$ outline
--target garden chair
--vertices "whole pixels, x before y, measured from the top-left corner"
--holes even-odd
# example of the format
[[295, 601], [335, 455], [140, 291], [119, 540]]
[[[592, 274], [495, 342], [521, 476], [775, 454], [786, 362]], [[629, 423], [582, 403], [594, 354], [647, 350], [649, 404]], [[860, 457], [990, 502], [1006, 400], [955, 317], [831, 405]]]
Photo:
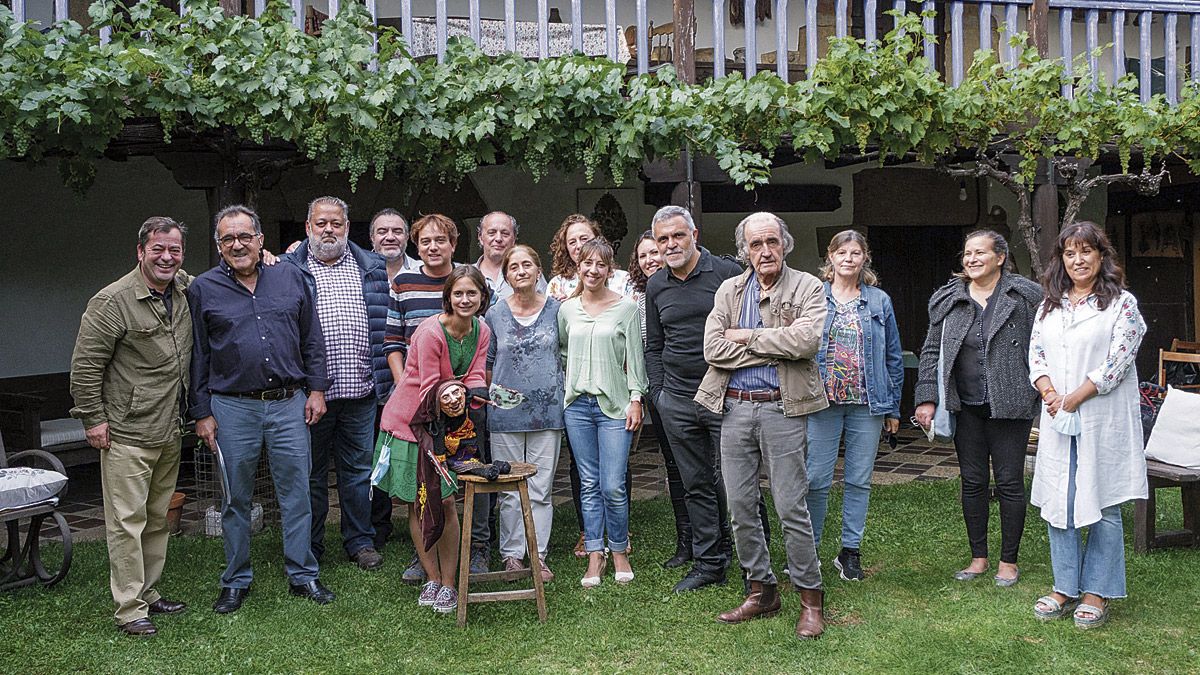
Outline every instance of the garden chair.
[[[72, 557], [72, 543], [71, 532], [66, 520], [57, 510], [60, 498], [65, 494], [67, 482], [63, 465], [55, 456], [41, 450], [24, 450], [7, 457], [2, 434], [0, 437], [0, 523], [5, 531], [4, 547], [0, 551], [0, 592], [41, 582], [45, 586], [51, 586], [62, 580], [68, 573]], [[55, 570], [53, 563], [48, 567], [42, 556], [43, 527], [49, 519], [53, 524], [48, 534], [56, 527], [61, 538], [61, 557]], [[41, 463], [47, 465], [48, 469], [17, 465], [20, 463]], [[21, 524], [27, 522], [24, 540], [21, 535]]]

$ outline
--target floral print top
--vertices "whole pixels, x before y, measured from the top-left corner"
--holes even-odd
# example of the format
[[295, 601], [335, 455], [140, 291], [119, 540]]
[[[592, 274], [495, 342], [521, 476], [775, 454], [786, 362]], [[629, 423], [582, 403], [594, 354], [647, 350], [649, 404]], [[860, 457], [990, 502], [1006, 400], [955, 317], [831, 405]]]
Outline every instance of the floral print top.
[[826, 375], [824, 383], [827, 398], [831, 403], [848, 404], [866, 404], [865, 374], [862, 368], [864, 357], [863, 332], [858, 313], [859, 297], [845, 303], [836, 303], [835, 315], [830, 325], [826, 361]]
[[[1108, 352], [1101, 365], [1086, 374], [1101, 395], [1109, 393], [1121, 383], [1133, 366], [1139, 345], [1146, 331], [1146, 326], [1137, 308], [1136, 300], [1132, 294], [1124, 291], [1115, 302], [1119, 303], [1118, 316], [1110, 337]], [[1064, 294], [1061, 306], [1042, 319], [1040, 307], [1033, 326], [1030, 341], [1030, 360], [1031, 381], [1035, 381], [1040, 374], [1048, 374], [1050, 370], [1042, 337], [1042, 321], [1062, 320], [1064, 330], [1083, 318], [1082, 313], [1087, 306], [1087, 315], [1100, 311], [1096, 295], [1092, 294], [1077, 303], [1072, 303], [1069, 297]]]

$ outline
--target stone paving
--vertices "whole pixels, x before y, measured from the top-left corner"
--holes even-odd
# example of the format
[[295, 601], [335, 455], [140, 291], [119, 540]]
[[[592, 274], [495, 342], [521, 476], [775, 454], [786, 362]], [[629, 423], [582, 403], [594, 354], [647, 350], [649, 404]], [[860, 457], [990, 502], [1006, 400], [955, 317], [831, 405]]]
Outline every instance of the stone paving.
[[[872, 484], [885, 485], [914, 481], [942, 480], [957, 477], [958, 465], [952, 445], [929, 442], [918, 430], [910, 428], [899, 431], [897, 448], [893, 450], [885, 443], [881, 443], [872, 478]], [[75, 541], [100, 540], [104, 538], [103, 514], [98, 465], [71, 468], [68, 493], [60, 507], [72, 529]], [[653, 433], [642, 433], [637, 447], [630, 454], [633, 486], [631, 498], [640, 500], [657, 497], [666, 491], [665, 470]], [[195, 499], [198, 494], [212, 494], [211, 490], [197, 485], [195, 463], [186, 460], [181, 469], [178, 490], [188, 495], [182, 519], [184, 534], [201, 532], [204, 511], [212, 501]], [[570, 500], [570, 486], [567, 461], [560, 461], [556, 475], [553, 496], [556, 507], [566, 505]], [[336, 490], [331, 490], [330, 519], [338, 518]], [[840, 459], [835, 472], [835, 485], [842, 479]]]

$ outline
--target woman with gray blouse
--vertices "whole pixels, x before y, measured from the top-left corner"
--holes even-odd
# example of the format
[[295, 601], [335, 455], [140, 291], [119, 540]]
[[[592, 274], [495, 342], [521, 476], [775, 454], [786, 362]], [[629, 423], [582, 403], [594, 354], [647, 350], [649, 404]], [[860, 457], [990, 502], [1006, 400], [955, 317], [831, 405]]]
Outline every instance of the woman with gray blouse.
[[[526, 398], [522, 404], [508, 410], [496, 408], [489, 410], [488, 425], [493, 460], [526, 462], [538, 466], [538, 473], [527, 481], [538, 548], [537, 557], [544, 582], [554, 578], [545, 561], [553, 517], [551, 495], [564, 425], [564, 377], [559, 354], [558, 314], [560, 301], [538, 293], [536, 289], [541, 274], [540, 257], [530, 246], [518, 244], [510, 248], [502, 260], [501, 270], [514, 293], [496, 304], [485, 315], [492, 332], [487, 358], [487, 370], [489, 382], [519, 391]], [[515, 493], [503, 492], [499, 494], [499, 547], [506, 571], [524, 569], [523, 559], [527, 555], [520, 501]]]

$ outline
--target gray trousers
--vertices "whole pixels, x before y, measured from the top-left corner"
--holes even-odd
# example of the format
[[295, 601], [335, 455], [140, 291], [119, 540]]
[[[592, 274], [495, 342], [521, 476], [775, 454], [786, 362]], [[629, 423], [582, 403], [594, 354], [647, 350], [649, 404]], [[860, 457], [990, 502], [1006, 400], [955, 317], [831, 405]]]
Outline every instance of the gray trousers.
[[785, 417], [781, 402], [750, 402], [727, 398], [721, 440], [722, 472], [739, 560], [751, 581], [776, 584], [766, 538], [759, 515], [759, 502], [762, 497], [759, 479], [760, 471], [764, 464], [770, 481], [775, 508], [781, 523], [791, 582], [799, 589], [820, 589], [822, 583], [812, 527], [806, 503], [808, 484], [806, 469], [807, 439], [807, 416]]

